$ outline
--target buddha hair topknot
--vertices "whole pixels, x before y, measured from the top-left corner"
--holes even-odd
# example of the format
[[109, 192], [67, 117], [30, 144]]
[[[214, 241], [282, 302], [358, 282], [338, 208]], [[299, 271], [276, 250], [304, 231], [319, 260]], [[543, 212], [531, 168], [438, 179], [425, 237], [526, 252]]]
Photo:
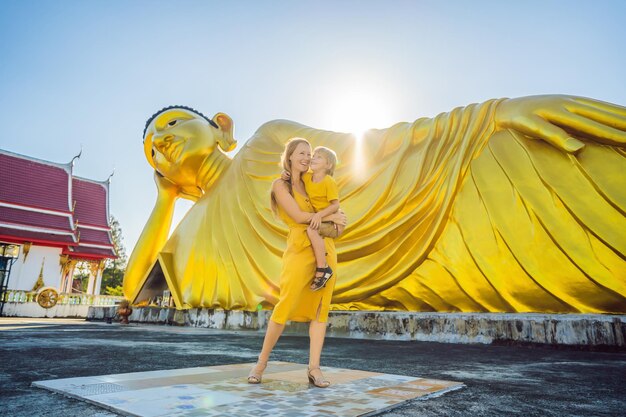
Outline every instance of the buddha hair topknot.
[[143, 132], [142, 138], [145, 137], [145, 134], [150, 123], [160, 114], [168, 110], [175, 109], [182, 109], [190, 111], [205, 119], [209, 123], [216, 128], [219, 128], [217, 124], [212, 120], [200, 112], [190, 107], [182, 105], [174, 105], [166, 107], [161, 109], [152, 115], [146, 122]]

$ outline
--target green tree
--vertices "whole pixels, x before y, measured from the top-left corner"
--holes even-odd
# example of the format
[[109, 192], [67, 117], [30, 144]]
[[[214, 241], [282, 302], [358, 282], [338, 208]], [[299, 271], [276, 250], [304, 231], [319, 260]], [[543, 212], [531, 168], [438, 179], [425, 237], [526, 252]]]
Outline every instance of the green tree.
[[123, 278], [128, 259], [127, 260], [126, 250], [123, 241], [122, 230], [118, 220], [113, 216], [111, 216], [109, 221], [111, 226], [111, 233], [117, 259], [107, 259], [105, 263], [105, 268], [102, 275], [101, 288], [104, 288], [103, 294], [110, 295], [120, 295]]
[[123, 296], [123, 289], [121, 285], [116, 287], [111, 287], [107, 286], [104, 292], [105, 294], [115, 296]]

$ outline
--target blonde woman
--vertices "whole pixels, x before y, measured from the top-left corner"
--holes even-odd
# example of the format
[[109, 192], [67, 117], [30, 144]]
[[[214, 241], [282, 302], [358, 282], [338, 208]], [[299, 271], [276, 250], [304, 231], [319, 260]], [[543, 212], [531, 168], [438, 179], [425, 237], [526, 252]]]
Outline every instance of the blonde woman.
[[[307, 233], [307, 228], [315, 213], [305, 189], [302, 177], [309, 169], [312, 153], [310, 144], [303, 138], [293, 138], [286, 145], [281, 158], [283, 169], [290, 173], [290, 180], [277, 179], [273, 182], [271, 192], [271, 203], [273, 211], [290, 227], [287, 242], [287, 247], [283, 255], [283, 267], [279, 281], [280, 289], [279, 301], [275, 306], [267, 328], [262, 349], [257, 362], [249, 374], [248, 382], [254, 384], [260, 383], [272, 350], [284, 329], [286, 321], [310, 322], [309, 329], [310, 344], [309, 361], [307, 375], [311, 384], [321, 388], [327, 388], [331, 383], [323, 378], [320, 368], [320, 359], [326, 332], [326, 324], [336, 276], [332, 277], [321, 291], [313, 291], [309, 289], [310, 279], [316, 268], [315, 259]], [[332, 239], [325, 239], [328, 265], [336, 271], [337, 261], [335, 246]], [[343, 227], [346, 223], [346, 217], [341, 211], [324, 218], [324, 221], [331, 221]]]

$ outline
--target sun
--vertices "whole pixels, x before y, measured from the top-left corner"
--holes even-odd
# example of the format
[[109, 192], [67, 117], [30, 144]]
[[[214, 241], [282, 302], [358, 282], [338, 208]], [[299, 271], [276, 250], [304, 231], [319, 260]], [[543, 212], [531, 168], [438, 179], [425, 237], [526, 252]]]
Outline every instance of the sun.
[[357, 138], [361, 138], [366, 131], [373, 128], [384, 128], [390, 125], [391, 116], [390, 112], [391, 104], [387, 98], [370, 91], [338, 91], [329, 102], [326, 109], [331, 130], [348, 133], [353, 133]]
[[370, 129], [387, 128], [393, 124], [395, 102], [383, 91], [372, 87], [370, 82], [366, 88], [363, 83], [350, 89], [345, 85], [335, 89], [329, 96], [324, 108], [326, 112], [324, 127], [330, 130], [354, 135], [355, 140], [352, 154], [349, 161], [340, 161], [340, 164], [345, 164], [350, 167], [352, 179], [365, 179], [367, 175], [367, 165], [364, 139]]

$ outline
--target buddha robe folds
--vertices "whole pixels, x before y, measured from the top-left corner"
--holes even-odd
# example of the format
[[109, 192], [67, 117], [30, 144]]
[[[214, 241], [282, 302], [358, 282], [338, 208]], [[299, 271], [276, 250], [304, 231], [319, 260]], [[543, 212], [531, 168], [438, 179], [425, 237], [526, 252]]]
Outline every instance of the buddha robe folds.
[[262, 126], [229, 163], [216, 166], [220, 177], [186, 215], [161, 251], [170, 261], [169, 271], [171, 286], [182, 307], [214, 307], [253, 310], [260, 305], [269, 309], [278, 300], [282, 253], [286, 246], [287, 226], [274, 217], [269, 207], [271, 182], [280, 175], [279, 159], [285, 143], [294, 136], [307, 138], [313, 147], [323, 145], [336, 151], [340, 161], [335, 174], [342, 206], [350, 223], [336, 243], [339, 267], [332, 309], [452, 311], [626, 312], [626, 273], [626, 157], [623, 149], [589, 142], [578, 155], [567, 154], [545, 143], [508, 130], [495, 131], [494, 114], [498, 101], [494, 100], [408, 123], [399, 123], [387, 129], [368, 131], [363, 138], [310, 128], [290, 121], [273, 121]]

